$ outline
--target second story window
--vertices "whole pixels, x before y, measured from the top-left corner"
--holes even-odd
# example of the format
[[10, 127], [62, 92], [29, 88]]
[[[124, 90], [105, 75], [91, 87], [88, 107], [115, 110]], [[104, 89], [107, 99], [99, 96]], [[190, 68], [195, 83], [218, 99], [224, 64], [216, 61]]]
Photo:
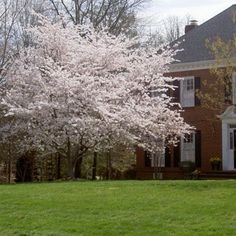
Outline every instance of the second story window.
[[187, 79], [183, 81], [184, 86], [186, 91], [192, 91], [194, 88], [194, 83], [193, 79]]
[[195, 104], [195, 94], [194, 81], [194, 77], [187, 77], [180, 81], [180, 101], [182, 106], [185, 107], [193, 107]]

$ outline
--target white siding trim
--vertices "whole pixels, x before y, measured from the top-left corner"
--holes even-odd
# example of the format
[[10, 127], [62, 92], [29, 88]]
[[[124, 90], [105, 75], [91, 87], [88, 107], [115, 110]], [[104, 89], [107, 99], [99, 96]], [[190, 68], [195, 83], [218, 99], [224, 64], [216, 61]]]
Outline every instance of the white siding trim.
[[[216, 61], [214, 60], [207, 60], [203, 61], [190, 62], [184, 63], [178, 63], [169, 65], [169, 72], [182, 72], [186, 71], [201, 70], [209, 69], [213, 67], [216, 63]], [[228, 65], [224, 63], [222, 63], [218, 66], [221, 67], [225, 67]], [[232, 58], [232, 62], [236, 62], [236, 58]]]

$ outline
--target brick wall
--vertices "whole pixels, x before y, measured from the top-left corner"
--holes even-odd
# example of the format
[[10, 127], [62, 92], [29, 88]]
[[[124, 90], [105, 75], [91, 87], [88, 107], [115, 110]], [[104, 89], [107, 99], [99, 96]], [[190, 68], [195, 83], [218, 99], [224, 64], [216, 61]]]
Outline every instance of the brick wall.
[[[201, 171], [208, 171], [212, 169], [209, 162], [209, 158], [213, 156], [222, 156], [221, 125], [221, 121], [216, 117], [222, 112], [214, 110], [205, 108], [201, 105], [193, 107], [185, 108], [183, 115], [187, 123], [194, 126], [197, 130], [201, 130]], [[149, 168], [145, 167], [144, 162], [144, 151], [138, 147], [137, 152], [137, 178], [141, 179], [145, 179], [152, 178], [153, 168]], [[200, 77], [200, 81], [206, 80], [209, 85], [215, 78], [208, 70], [199, 70], [197, 71], [193, 71], [173, 73], [172, 72], [171, 76], [178, 77], [184, 77], [189, 76]], [[164, 178], [174, 178], [174, 177], [178, 178], [182, 175], [178, 172], [179, 168], [173, 168], [173, 160], [171, 161], [172, 165], [171, 168], [166, 168], [165, 171]], [[201, 84], [201, 91], [208, 92], [207, 88]], [[218, 89], [223, 89], [222, 87]]]

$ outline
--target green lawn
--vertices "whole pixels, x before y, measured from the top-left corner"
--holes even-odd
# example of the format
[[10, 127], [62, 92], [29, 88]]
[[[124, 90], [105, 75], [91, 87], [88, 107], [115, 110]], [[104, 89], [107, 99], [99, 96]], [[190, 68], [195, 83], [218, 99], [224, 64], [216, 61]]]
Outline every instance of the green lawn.
[[76, 182], [6, 185], [0, 185], [0, 236], [17, 235], [52, 235], [58, 236], [75, 235], [101, 235], [105, 236], [118, 235], [138, 235], [142, 236], [151, 235], [182, 235], [199, 235], [203, 236], [208, 235], [236, 235], [236, 181], [115, 181], [111, 182]]

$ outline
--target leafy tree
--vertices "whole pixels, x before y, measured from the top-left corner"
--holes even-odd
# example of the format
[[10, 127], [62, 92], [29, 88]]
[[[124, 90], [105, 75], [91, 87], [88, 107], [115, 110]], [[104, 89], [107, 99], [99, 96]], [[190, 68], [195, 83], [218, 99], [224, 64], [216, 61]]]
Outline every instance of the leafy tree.
[[202, 81], [203, 89], [200, 91], [198, 91], [198, 96], [202, 101], [202, 105], [207, 108], [211, 110], [215, 111], [219, 113], [223, 112], [225, 110], [226, 106], [232, 103], [232, 74], [235, 70], [235, 63], [234, 59], [236, 50], [235, 41], [236, 43], [236, 37], [234, 37], [225, 43], [219, 36], [213, 41], [206, 39], [206, 46], [211, 52], [214, 57], [214, 63], [210, 69], [210, 73], [214, 76], [214, 80], [210, 82], [206, 80]]

